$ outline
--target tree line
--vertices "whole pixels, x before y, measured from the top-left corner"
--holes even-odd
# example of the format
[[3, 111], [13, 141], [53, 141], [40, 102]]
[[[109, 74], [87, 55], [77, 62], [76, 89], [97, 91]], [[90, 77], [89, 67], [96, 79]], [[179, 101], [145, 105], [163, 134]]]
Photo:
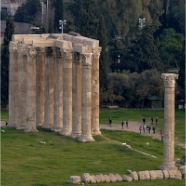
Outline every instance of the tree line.
[[[142, 0], [128, 0], [124, 1], [106, 0], [80, 0], [72, 1], [54, 0], [49, 0], [49, 9], [50, 13], [48, 26], [42, 25], [37, 25], [43, 28], [42, 32], [60, 32], [59, 25], [59, 20], [67, 19], [67, 24], [64, 28], [64, 32], [74, 31], [91, 38], [98, 39], [102, 48], [100, 59], [100, 100], [101, 104], [118, 104], [129, 107], [141, 105], [141, 107], [147, 106], [145, 100], [150, 96], [155, 95], [162, 97], [163, 95], [161, 73], [173, 70], [179, 71], [179, 75], [176, 98], [177, 102], [184, 99], [185, 91], [184, 83], [185, 71], [185, 49], [184, 0], [158, 0], [154, 1]], [[26, 22], [34, 24], [39, 24], [37, 19], [41, 9], [39, 0], [27, 0], [17, 11], [14, 17], [14, 21]], [[145, 18], [144, 28], [140, 29], [139, 26], [139, 18]]]

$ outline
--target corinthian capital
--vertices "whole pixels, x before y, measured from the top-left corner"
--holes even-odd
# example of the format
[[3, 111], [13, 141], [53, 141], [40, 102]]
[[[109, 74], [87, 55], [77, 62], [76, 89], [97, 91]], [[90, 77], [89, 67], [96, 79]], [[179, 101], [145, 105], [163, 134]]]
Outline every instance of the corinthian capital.
[[16, 43], [12, 42], [10, 42], [9, 47], [9, 52], [12, 53], [17, 52], [17, 48], [18, 48]]
[[20, 43], [18, 45], [18, 50], [19, 54], [26, 55], [27, 55], [27, 46]]
[[99, 48], [93, 49], [93, 52], [94, 58], [95, 56], [99, 58], [100, 56], [100, 55], [102, 48], [100, 46]]
[[175, 85], [175, 80], [178, 79], [178, 75], [177, 74], [169, 73], [163, 73], [161, 76], [162, 80], [163, 78], [164, 84], [166, 87], [171, 87]]
[[63, 49], [61, 50], [63, 54], [64, 55], [66, 56], [66, 58], [71, 59], [72, 59], [72, 50], [68, 49]]
[[92, 63], [92, 53], [84, 53], [83, 55], [82, 53], [83, 59], [83, 65], [86, 66], [93, 64]]
[[35, 48], [28, 48], [28, 54], [31, 58], [35, 58], [37, 53]]

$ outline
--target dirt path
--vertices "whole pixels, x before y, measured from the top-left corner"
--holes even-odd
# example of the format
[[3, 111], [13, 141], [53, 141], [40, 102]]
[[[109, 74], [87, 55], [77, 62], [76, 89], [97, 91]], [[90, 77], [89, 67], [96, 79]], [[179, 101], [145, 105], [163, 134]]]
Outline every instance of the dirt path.
[[[133, 132], [138, 133], [140, 133], [139, 128], [141, 124], [141, 123], [134, 121], [130, 121], [128, 125], [128, 128], [124, 127], [123, 128], [122, 130], [121, 124], [112, 124], [111, 128], [109, 125], [110, 124], [101, 124], [100, 127], [101, 129], [114, 130], [120, 130]], [[140, 135], [150, 136], [157, 139], [161, 140], [161, 137], [159, 129], [157, 130], [155, 134], [153, 134], [152, 128], [149, 135], [149, 131], [146, 131], [144, 135], [142, 130], [142, 134]], [[186, 144], [182, 144], [182, 143], [177, 142], [175, 143], [181, 147], [186, 149]]]

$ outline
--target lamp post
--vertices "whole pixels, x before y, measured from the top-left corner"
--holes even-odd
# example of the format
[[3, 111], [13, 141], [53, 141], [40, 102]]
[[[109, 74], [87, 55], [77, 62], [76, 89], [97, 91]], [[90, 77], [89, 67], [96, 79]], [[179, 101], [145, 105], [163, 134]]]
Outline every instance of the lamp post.
[[66, 20], [59, 20], [59, 25], [60, 25], [59, 29], [61, 29], [61, 33], [63, 34], [63, 30], [65, 23], [66, 25]]

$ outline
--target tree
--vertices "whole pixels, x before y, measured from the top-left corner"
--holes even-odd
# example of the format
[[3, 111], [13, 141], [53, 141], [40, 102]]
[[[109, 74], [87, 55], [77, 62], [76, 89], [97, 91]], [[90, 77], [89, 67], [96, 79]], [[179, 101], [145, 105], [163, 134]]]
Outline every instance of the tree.
[[21, 4], [23, 5], [19, 7], [14, 16], [14, 20], [18, 22], [22, 22], [34, 24], [36, 14], [39, 12], [41, 12], [41, 5], [39, 0], [28, 0], [23, 4]]
[[63, 11], [64, 13], [63, 7], [64, 9], [63, 0], [55, 0], [54, 5], [55, 9], [54, 22], [54, 28], [56, 31], [60, 31], [59, 26], [59, 20], [63, 20], [64, 16], [63, 18]]
[[4, 37], [3, 42], [1, 56], [1, 98], [2, 104], [6, 105], [8, 102], [8, 91], [9, 73], [9, 42], [11, 41], [12, 35], [14, 32], [14, 25], [12, 20], [10, 16], [9, 16], [6, 21], [6, 25]]

